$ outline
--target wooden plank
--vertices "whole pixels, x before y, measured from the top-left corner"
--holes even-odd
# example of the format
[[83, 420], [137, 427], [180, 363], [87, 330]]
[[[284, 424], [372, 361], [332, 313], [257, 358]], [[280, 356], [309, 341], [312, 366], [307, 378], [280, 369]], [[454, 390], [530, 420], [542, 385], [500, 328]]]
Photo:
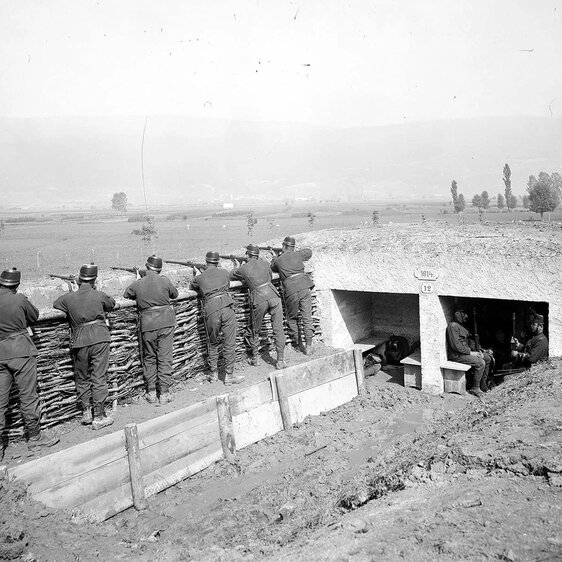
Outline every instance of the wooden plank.
[[360, 396], [364, 396], [366, 394], [366, 390], [364, 370], [363, 358], [361, 350], [357, 348], [353, 350], [355, 367], [355, 371], [358, 393]]
[[287, 380], [283, 374], [276, 374], [275, 378], [278, 400], [279, 407], [284, 429], [287, 430], [292, 426], [289, 403], [288, 399], [289, 397], [287, 390]]
[[364, 338], [358, 341], [353, 343], [353, 347], [360, 349], [362, 353], [371, 351], [385, 345], [389, 338], [389, 336], [369, 336], [371, 337]]
[[350, 401], [357, 395], [357, 385], [355, 372], [346, 376], [307, 390], [289, 397], [289, 404], [291, 419], [294, 423], [300, 423], [307, 415], [318, 415], [323, 411], [327, 411]]
[[401, 360], [400, 361], [401, 364], [408, 365], [421, 366], [421, 350], [419, 350]]
[[229, 394], [216, 396], [218, 422], [220, 439], [222, 448], [225, 458], [229, 462], [233, 462], [235, 457], [236, 445], [233, 429], [233, 425], [232, 416], [229, 399]]
[[279, 402], [275, 401], [260, 406], [244, 413], [233, 416], [233, 429], [236, 440], [237, 448], [240, 449], [277, 433], [283, 430], [283, 423], [279, 406]]
[[324, 357], [285, 369], [282, 376], [286, 379], [287, 392], [289, 396], [320, 385], [355, 372], [355, 364], [353, 350], [351, 350]]
[[274, 401], [271, 384], [269, 381], [264, 381], [243, 389], [236, 390], [230, 394], [230, 405], [233, 417], [234, 416], [238, 415], [267, 403]]
[[404, 375], [403, 379], [404, 383], [404, 387], [411, 387], [416, 388], [421, 390], [422, 386], [422, 380], [421, 365], [409, 364], [404, 364]]
[[439, 366], [443, 369], [455, 370], [464, 372], [468, 371], [471, 367], [470, 365], [463, 364], [452, 361], [442, 361]]
[[[222, 458], [222, 450], [219, 444], [212, 444], [186, 457], [179, 460], [164, 469], [160, 469], [145, 475], [145, 495], [149, 497], [204, 469]], [[110, 492], [98, 496], [73, 510], [73, 515], [79, 519], [84, 519], [91, 522], [101, 522], [132, 506], [133, 504], [130, 485], [125, 484]]]
[[126, 447], [127, 451], [132, 494], [134, 507], [138, 510], [145, 510], [148, 506], [144, 492], [144, 488], [143, 477], [140, 459], [140, 453], [137, 426], [134, 424], [127, 424], [124, 429], [126, 441]]
[[[98, 495], [102, 495], [116, 489], [125, 484], [131, 487], [128, 461], [125, 452], [122, 458], [65, 481], [33, 494], [34, 498], [52, 507], [58, 507], [73, 508], [91, 500]], [[190, 421], [191, 426], [189, 430], [169, 437], [165, 440], [161, 441], [140, 449], [140, 461], [145, 474], [159, 469], [167, 464], [174, 462], [212, 444], [219, 443], [218, 424], [216, 413], [212, 411]]]
[[78, 476], [89, 472], [100, 467], [125, 458], [126, 454], [125, 447], [125, 437], [123, 431], [118, 431], [80, 444], [21, 465], [10, 469], [8, 475], [29, 483], [29, 490], [32, 494], [45, 490], [50, 487], [61, 484]]

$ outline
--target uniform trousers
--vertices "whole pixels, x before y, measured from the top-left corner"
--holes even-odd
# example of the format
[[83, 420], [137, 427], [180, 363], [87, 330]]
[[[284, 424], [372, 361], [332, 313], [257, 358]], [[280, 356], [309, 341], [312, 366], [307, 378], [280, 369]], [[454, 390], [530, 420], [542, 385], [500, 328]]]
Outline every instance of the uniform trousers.
[[285, 342], [285, 336], [283, 326], [283, 311], [280, 298], [276, 297], [262, 302], [254, 306], [252, 312], [252, 318], [253, 330], [251, 325], [247, 325], [245, 330], [244, 339], [246, 346], [252, 350], [252, 355], [255, 356], [259, 353], [259, 336], [263, 323], [265, 314], [269, 312], [271, 317], [271, 321], [275, 346], [277, 353], [283, 353]]
[[167, 392], [171, 384], [172, 378], [173, 346], [174, 326], [148, 331], [142, 333], [144, 374], [147, 386], [147, 390], [151, 392], [155, 391], [157, 382], [160, 388], [160, 393]]
[[306, 344], [310, 344], [314, 334], [312, 319], [312, 300], [310, 288], [306, 288], [285, 296], [285, 300], [288, 334], [293, 344], [298, 345], [299, 341], [299, 337], [298, 316], [300, 311], [304, 332], [304, 340]]
[[28, 438], [37, 436], [40, 432], [40, 417], [41, 413], [37, 389], [36, 356], [0, 360], [0, 438], [2, 438], [6, 423], [6, 412], [8, 407], [11, 387], [14, 380], [18, 390], [22, 417], [28, 434]]
[[223, 356], [226, 373], [232, 373], [234, 369], [234, 365], [236, 357], [236, 316], [232, 306], [227, 306], [212, 313], [206, 317], [206, 325], [209, 344], [209, 355], [208, 360], [210, 370], [217, 370], [220, 337], [222, 331]]
[[109, 364], [109, 356], [110, 346], [109, 342], [102, 342], [97, 344], [71, 349], [72, 354], [76, 383], [76, 388], [79, 401], [83, 410], [90, 408], [90, 401], [93, 400], [94, 416], [103, 416], [105, 412], [105, 402], [108, 396], [107, 372]]
[[472, 380], [467, 381], [468, 390], [474, 390], [476, 389], [480, 390], [480, 385], [486, 365], [486, 363], [484, 359], [478, 356], [474, 356], [466, 354], [452, 358], [451, 360], [455, 362], [471, 366], [469, 377]]

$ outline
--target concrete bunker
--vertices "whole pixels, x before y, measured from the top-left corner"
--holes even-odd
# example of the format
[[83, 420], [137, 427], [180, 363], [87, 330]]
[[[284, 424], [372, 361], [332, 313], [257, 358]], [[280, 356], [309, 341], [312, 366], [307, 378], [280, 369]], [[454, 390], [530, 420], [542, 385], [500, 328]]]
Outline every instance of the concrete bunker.
[[332, 340], [334, 346], [347, 348], [354, 345], [360, 347], [364, 353], [373, 349], [380, 353], [384, 351], [386, 343], [391, 336], [402, 336], [407, 340], [409, 349], [419, 347], [420, 331], [419, 297], [415, 294], [401, 293], [389, 293], [362, 291], [332, 290], [333, 298], [339, 314], [332, 316], [335, 324], [332, 328]]

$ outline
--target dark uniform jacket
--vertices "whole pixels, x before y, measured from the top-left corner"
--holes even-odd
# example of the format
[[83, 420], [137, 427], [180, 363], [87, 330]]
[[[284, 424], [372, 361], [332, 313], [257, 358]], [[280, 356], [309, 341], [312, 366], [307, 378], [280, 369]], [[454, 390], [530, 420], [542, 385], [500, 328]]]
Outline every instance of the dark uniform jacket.
[[471, 350], [469, 340], [469, 334], [468, 330], [458, 323], [453, 321], [447, 326], [446, 335], [448, 357], [451, 361], [463, 355], [470, 355]]
[[205, 314], [208, 316], [223, 308], [233, 304], [233, 300], [229, 292], [230, 283], [229, 274], [225, 269], [214, 267], [209, 267], [199, 275], [195, 276], [191, 283], [192, 289], [197, 290], [202, 294], [204, 300]]
[[27, 331], [27, 326], [37, 320], [39, 316], [39, 311], [23, 294], [17, 293], [10, 289], [5, 287], [0, 287], [0, 360], [7, 360], [16, 358], [37, 356], [37, 350]]
[[70, 323], [71, 331], [71, 348], [79, 348], [105, 342], [109, 342], [111, 338], [109, 330], [105, 323], [105, 312], [111, 311], [115, 306], [115, 300], [104, 292], [95, 290], [89, 283], [82, 283], [77, 291], [63, 295], [54, 302], [53, 307], [66, 313]]
[[548, 340], [545, 335], [541, 333], [531, 338], [525, 345], [523, 349], [523, 352], [529, 355], [523, 360], [527, 364], [531, 364], [548, 359], [549, 353]]
[[287, 251], [272, 260], [271, 265], [271, 270], [278, 273], [283, 284], [286, 297], [303, 289], [312, 288], [314, 285], [310, 277], [304, 271], [304, 261], [308, 261], [312, 255], [312, 250], [307, 248], [295, 251]]
[[262, 259], [251, 259], [239, 267], [230, 271], [230, 279], [236, 281], [244, 281], [250, 290], [253, 305], [257, 305], [270, 299], [278, 298], [279, 294], [277, 290], [271, 282], [272, 276], [269, 263]]
[[136, 300], [141, 316], [141, 331], [143, 332], [172, 327], [176, 325], [176, 317], [175, 312], [170, 300], [178, 297], [178, 291], [167, 277], [163, 276], [152, 270], [148, 270], [146, 276], [133, 282], [125, 291], [124, 297], [128, 299]]

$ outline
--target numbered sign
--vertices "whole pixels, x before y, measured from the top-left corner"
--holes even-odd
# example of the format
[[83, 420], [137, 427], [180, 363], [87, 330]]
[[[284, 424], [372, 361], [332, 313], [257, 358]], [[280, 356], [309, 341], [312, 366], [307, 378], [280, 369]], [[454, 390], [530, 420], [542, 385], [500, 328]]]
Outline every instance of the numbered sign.
[[426, 281], [427, 282], [420, 283], [420, 294], [433, 294], [435, 289], [434, 287], [434, 283]]

